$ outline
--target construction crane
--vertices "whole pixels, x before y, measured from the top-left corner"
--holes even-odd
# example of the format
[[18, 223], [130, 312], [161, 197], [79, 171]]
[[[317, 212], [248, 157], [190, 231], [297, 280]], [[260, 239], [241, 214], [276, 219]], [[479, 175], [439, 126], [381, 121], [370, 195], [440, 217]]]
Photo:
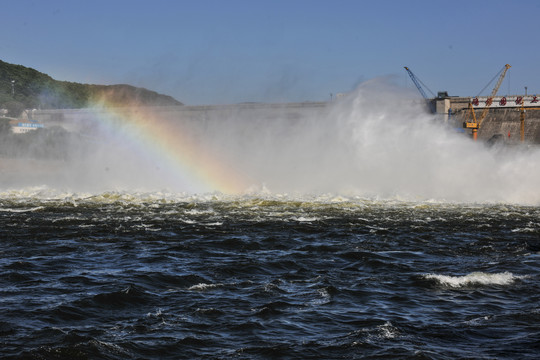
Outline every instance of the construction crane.
[[432, 91], [427, 88], [427, 86], [420, 81], [409, 68], [405, 66], [405, 69], [409, 75], [411, 79], [425, 100], [428, 105], [431, 112], [432, 113], [436, 113], [436, 111], [435, 107], [433, 103], [428, 97], [422, 87], [421, 84], [435, 97]]
[[511, 65], [507, 64], [499, 71], [496, 76], [499, 75], [499, 78], [489, 97], [487, 98], [485, 106], [479, 118], [477, 120], [476, 115], [471, 103], [469, 103], [469, 108], [470, 108], [473, 121], [464, 122], [463, 125], [464, 128], [472, 129], [472, 134], [473, 140], [477, 140], [477, 134], [479, 128], [486, 116], [493, 101], [493, 99], [497, 93], [500, 86], [507, 72]]
[[524, 105], [524, 100], [522, 100], [520, 110], [520, 140], [523, 144], [524, 140], [525, 130], [525, 114], [527, 110], [540, 110], [540, 108], [538, 107], [531, 107], [525, 108]]

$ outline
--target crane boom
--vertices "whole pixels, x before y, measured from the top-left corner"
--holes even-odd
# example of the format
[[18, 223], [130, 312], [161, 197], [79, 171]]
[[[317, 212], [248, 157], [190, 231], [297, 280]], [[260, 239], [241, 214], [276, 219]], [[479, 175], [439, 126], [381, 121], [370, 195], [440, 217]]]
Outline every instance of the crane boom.
[[500, 86], [507, 72], [511, 65], [507, 64], [500, 70], [500, 75], [497, 82], [490, 95], [486, 101], [486, 105], [481, 114], [480, 117], [476, 118], [474, 110], [471, 104], [469, 104], [473, 118], [473, 122], [465, 122], [463, 125], [464, 128], [468, 128], [472, 129], [473, 140], [477, 140], [477, 132], [486, 116], [493, 101], [493, 99], [497, 93]]
[[405, 69], [418, 90], [426, 101], [429, 107], [431, 112], [434, 113], [436, 112], [435, 108], [433, 104], [429, 99], [422, 87], [421, 82], [408, 67], [404, 66]]
[[501, 69], [501, 74], [494, 88], [493, 89], [491, 94], [486, 101], [486, 106], [483, 110], [482, 114], [481, 115], [477, 121], [479, 127], [483, 121], [486, 116], [493, 101], [493, 99], [497, 93], [500, 86], [505, 76], [507, 71], [511, 66], [512, 65], [506, 64], [502, 70]]

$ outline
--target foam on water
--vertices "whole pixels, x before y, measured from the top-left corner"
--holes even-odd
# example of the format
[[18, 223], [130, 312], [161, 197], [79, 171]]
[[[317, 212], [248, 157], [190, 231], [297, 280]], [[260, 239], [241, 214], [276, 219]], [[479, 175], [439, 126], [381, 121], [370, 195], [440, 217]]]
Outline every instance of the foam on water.
[[188, 288], [188, 290], [193, 291], [202, 291], [222, 286], [221, 284], [213, 284], [199, 283]]
[[424, 275], [424, 279], [432, 280], [441, 285], [446, 287], [457, 288], [473, 286], [507, 285], [511, 285], [517, 280], [523, 278], [522, 276], [517, 276], [509, 272], [497, 273], [492, 274], [483, 272], [474, 272], [463, 276], [454, 276], [435, 274], [428, 274]]
[[41, 206], [36, 206], [38, 207], [20, 209], [4, 208], [0, 208], [0, 212], [8, 212], [17, 213], [32, 212], [41, 210], [45, 207]]

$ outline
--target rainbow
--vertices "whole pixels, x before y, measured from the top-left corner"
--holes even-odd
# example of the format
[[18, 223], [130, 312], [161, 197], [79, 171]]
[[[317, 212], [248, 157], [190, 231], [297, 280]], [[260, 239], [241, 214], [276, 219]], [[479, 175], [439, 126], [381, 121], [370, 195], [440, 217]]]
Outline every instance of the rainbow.
[[181, 122], [173, 123], [166, 121], [160, 121], [159, 115], [146, 106], [118, 106], [112, 102], [101, 99], [93, 104], [92, 108], [97, 110], [99, 122], [125, 139], [140, 152], [146, 156], [150, 156], [166, 166], [169, 173], [173, 174], [179, 186], [187, 191], [206, 192], [220, 192], [224, 194], [239, 194], [245, 191], [249, 186], [247, 180], [228, 161], [215, 151], [200, 145], [190, 136], [189, 131], [183, 131]]

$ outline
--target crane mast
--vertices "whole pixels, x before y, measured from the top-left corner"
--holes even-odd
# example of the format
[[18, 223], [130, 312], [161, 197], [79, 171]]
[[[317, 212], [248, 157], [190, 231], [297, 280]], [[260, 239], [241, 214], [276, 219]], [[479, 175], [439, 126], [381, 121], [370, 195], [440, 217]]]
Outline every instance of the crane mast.
[[523, 143], [525, 139], [525, 114], [527, 110], [540, 110], [540, 108], [538, 107], [531, 107], [525, 108], [524, 105], [524, 101], [522, 101], [520, 109], [520, 141]]

